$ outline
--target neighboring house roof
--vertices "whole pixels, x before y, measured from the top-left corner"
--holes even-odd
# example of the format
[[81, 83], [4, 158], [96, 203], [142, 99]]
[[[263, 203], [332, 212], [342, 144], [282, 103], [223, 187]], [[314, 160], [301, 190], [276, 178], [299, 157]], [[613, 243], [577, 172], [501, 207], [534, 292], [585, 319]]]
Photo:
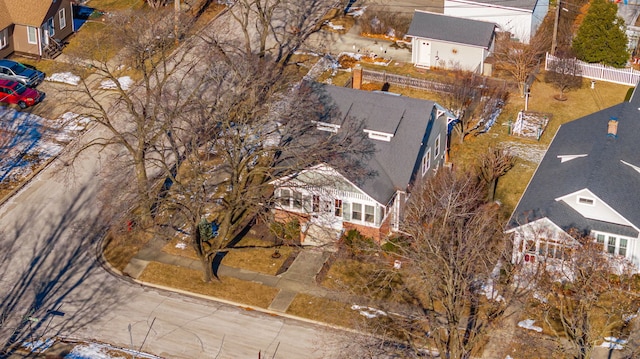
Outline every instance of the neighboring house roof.
[[48, 12], [53, 3], [52, 1], [42, 0], [0, 0], [0, 28], [8, 27], [11, 23], [39, 27], [44, 22]]
[[[516, 208], [508, 224], [509, 228], [515, 228], [535, 220], [546, 217], [565, 231], [574, 228], [584, 231], [601, 231], [626, 236], [637, 237], [640, 224], [640, 159], [637, 142], [640, 132], [640, 95], [635, 93], [632, 101], [617, 105], [562, 125], [557, 133]], [[619, 218], [628, 221], [610, 221], [586, 218], [573, 208], [575, 202], [565, 202], [562, 198], [575, 193], [589, 193], [602, 203], [610, 218]], [[611, 118], [618, 118], [617, 136], [608, 135], [608, 124]]]
[[487, 48], [490, 46], [493, 36], [495, 30], [496, 24], [488, 22], [456, 17], [448, 16], [440, 14], [415, 10], [407, 36], [424, 38]]
[[450, 1], [464, 3], [474, 3], [487, 5], [493, 7], [509, 8], [513, 8], [522, 10], [526, 10], [532, 12], [535, 8], [539, 0], [511, 0], [507, 1], [503, 0], [448, 0]]
[[[341, 113], [340, 122], [346, 118], [351, 117], [364, 121], [364, 130], [394, 135], [389, 142], [380, 140], [372, 140], [376, 150], [366, 167], [376, 175], [367, 178], [360, 184], [360, 188], [377, 201], [384, 205], [389, 201], [397, 190], [406, 190], [411, 180], [421, 147], [424, 136], [430, 126], [429, 121], [433, 110], [436, 105], [434, 101], [422, 100], [389, 94], [366, 91], [328, 85], [318, 84], [320, 88], [327, 92], [334, 101], [337, 108]], [[345, 177], [352, 180], [348, 173], [343, 173]], [[441, 138], [442, 143], [447, 139]]]
[[6, 5], [4, 1], [0, 0], [0, 30], [4, 29], [13, 24], [13, 22], [10, 17], [9, 12]]

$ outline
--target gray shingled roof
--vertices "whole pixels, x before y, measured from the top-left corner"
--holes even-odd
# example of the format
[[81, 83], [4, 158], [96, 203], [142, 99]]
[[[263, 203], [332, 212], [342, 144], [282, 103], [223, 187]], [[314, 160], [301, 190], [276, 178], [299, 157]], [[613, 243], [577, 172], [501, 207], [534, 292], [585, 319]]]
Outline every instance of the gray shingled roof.
[[496, 25], [493, 23], [463, 18], [448, 16], [440, 14], [415, 10], [407, 35], [412, 37], [416, 37], [481, 47], [488, 48], [491, 42]]
[[[640, 221], [640, 173], [622, 162], [622, 160], [640, 167], [640, 154], [637, 141], [640, 135], [640, 98], [635, 98], [630, 102], [617, 105], [563, 125], [559, 129], [512, 216], [508, 227], [513, 228], [540, 218], [546, 217], [564, 230], [576, 228], [586, 231], [597, 230], [627, 236], [637, 236], [639, 232], [632, 227], [586, 219], [562, 201], [555, 201], [556, 198], [587, 188], [638, 228]], [[617, 138], [607, 136], [607, 123], [613, 117], [618, 118]], [[588, 156], [560, 163], [559, 155], [576, 155], [588, 153]]]
[[535, 7], [538, 1], [539, 0], [468, 0], [473, 2], [491, 5], [505, 7], [521, 9], [532, 11]]
[[[425, 133], [432, 130], [429, 121], [430, 115], [435, 105], [433, 101], [423, 100], [328, 85], [320, 85], [334, 101], [343, 118], [352, 117], [364, 121], [364, 127], [369, 130], [390, 133], [394, 135], [390, 142], [374, 140], [375, 154], [366, 166], [377, 175], [366, 179], [360, 188], [380, 203], [385, 204], [391, 199], [396, 190], [405, 190], [412, 179], [413, 171], [419, 163], [419, 154]], [[349, 178], [349, 174], [344, 172], [345, 177]], [[443, 125], [446, 131], [446, 119]]]

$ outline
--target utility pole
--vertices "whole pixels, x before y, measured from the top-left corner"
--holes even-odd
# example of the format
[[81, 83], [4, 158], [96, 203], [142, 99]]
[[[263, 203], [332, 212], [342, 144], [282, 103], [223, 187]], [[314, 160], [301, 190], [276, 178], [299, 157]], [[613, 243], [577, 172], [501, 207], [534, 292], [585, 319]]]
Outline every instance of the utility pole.
[[553, 32], [551, 50], [551, 55], [555, 56], [557, 45], [557, 40], [558, 26], [560, 13], [561, 5], [561, 0], [557, 0], [555, 15], [554, 25]]

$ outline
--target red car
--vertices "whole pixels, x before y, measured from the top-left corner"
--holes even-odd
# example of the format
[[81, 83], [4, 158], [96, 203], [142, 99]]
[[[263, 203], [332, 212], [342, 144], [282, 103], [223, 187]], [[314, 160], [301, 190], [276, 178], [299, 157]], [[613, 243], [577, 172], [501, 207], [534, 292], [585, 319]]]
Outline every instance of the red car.
[[8, 80], [0, 80], [0, 102], [16, 104], [22, 109], [32, 106], [42, 101], [45, 97], [45, 93], [32, 88], [27, 87], [19, 82]]

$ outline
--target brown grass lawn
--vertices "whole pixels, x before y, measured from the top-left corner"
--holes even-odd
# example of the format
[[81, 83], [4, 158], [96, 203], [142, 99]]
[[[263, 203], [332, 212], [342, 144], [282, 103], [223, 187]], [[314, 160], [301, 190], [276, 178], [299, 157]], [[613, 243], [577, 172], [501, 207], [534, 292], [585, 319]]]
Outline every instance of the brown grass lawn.
[[[271, 241], [264, 240], [248, 235], [239, 241], [236, 246], [228, 250], [222, 261], [224, 265], [236, 268], [240, 268], [252, 271], [271, 275], [275, 275], [288, 257], [299, 250], [295, 247], [283, 246], [276, 247], [281, 256], [277, 258], [272, 257], [276, 249]], [[199, 260], [194, 249], [185, 239], [179, 238], [174, 238], [162, 248], [163, 251], [169, 254], [181, 256], [196, 260]]]
[[331, 266], [323, 280], [322, 285], [330, 289], [339, 290], [354, 290], [358, 293], [358, 288], [363, 289], [368, 283], [369, 276], [366, 274], [373, 271], [377, 268], [375, 264], [365, 262], [353, 259], [337, 259]]
[[[225, 255], [222, 264], [232, 267], [239, 268], [271, 275], [275, 275], [287, 258], [295, 252], [300, 250], [295, 247], [283, 246], [273, 247], [273, 242], [264, 240], [249, 235], [241, 239], [239, 243]], [[280, 252], [280, 257], [276, 258], [272, 257], [276, 249]]]
[[227, 277], [221, 277], [221, 281], [214, 281], [210, 283], [202, 282], [202, 271], [154, 262], [150, 262], [146, 268], [138, 279], [142, 281], [179, 289], [190, 292], [219, 298], [262, 308], [267, 308], [276, 296], [279, 290], [276, 288], [269, 287], [253, 282], [249, 282]]
[[288, 308], [287, 313], [293, 315], [309, 319], [349, 328], [356, 327], [357, 321], [362, 321], [364, 317], [356, 311], [351, 309], [351, 304], [340, 301], [335, 301], [330, 299], [312, 296], [304, 293], [299, 293]]
[[132, 9], [139, 9], [145, 7], [145, 1], [141, 0], [89, 0], [86, 5], [93, 8], [97, 9], [101, 11], [114, 11]]

